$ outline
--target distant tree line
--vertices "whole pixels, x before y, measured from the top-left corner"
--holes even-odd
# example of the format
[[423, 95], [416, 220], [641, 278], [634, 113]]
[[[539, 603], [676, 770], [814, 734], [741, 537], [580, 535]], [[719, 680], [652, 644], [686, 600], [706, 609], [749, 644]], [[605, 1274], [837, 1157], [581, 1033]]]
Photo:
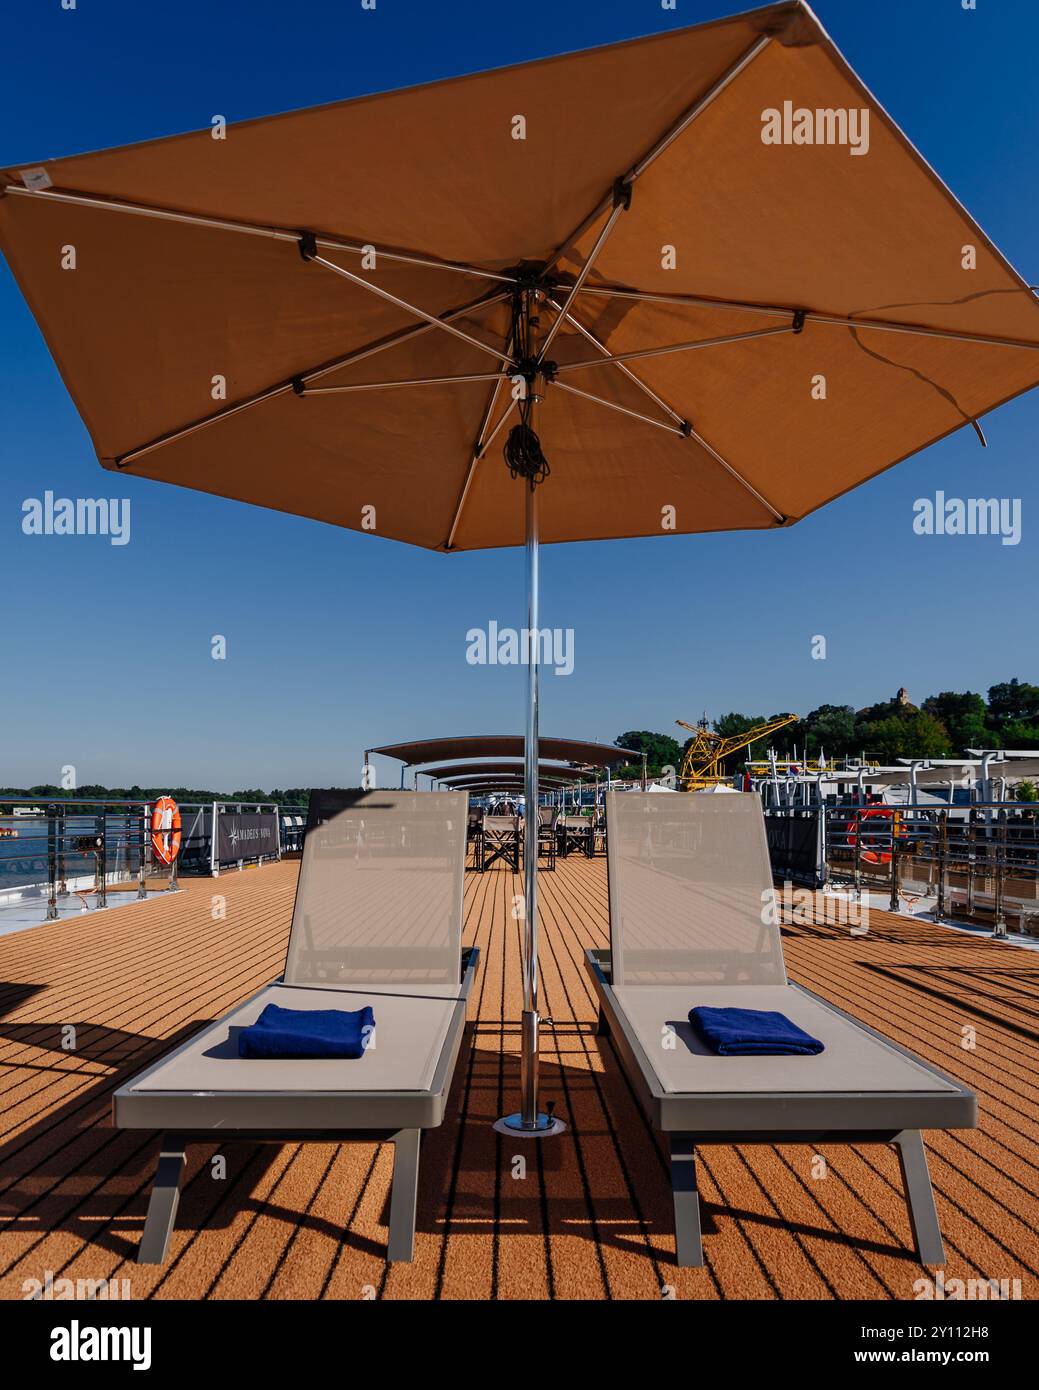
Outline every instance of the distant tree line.
[[292, 788], [269, 791], [254, 789], [226, 792], [166, 785], [158, 787], [106, 787], [99, 784], [87, 784], [74, 789], [64, 789], [52, 784], [38, 784], [26, 788], [0, 787], [0, 801], [11, 798], [31, 798], [36, 801], [89, 800], [152, 801], [163, 795], [172, 796], [178, 803], [209, 802], [215, 801], [256, 803], [261, 802], [274, 803], [280, 806], [308, 806], [311, 788]]
[[[828, 760], [861, 757], [888, 765], [899, 758], [936, 758], [966, 756], [971, 748], [1039, 749], [1039, 686], [1013, 679], [990, 687], [985, 698], [975, 692], [943, 692], [927, 697], [918, 707], [910, 702], [904, 689], [892, 699], [856, 711], [851, 705], [824, 704], [767, 739], [735, 754], [727, 771], [733, 772], [749, 758], [764, 758], [769, 741], [784, 757], [796, 750], [800, 757], [816, 758], [823, 752]], [[658, 776], [668, 766], [679, 768], [690, 738], [681, 743], [672, 736], [643, 730], [623, 732], [616, 741], [619, 746], [646, 753], [649, 773]], [[712, 723], [713, 730], [726, 737], [736, 736], [776, 717], [728, 712]], [[619, 773], [628, 778], [641, 775], [641, 765], [630, 765]]]
[[[729, 773], [739, 769], [748, 758], [763, 759], [771, 742], [784, 757], [796, 750], [800, 757], [816, 758], [823, 752], [828, 760], [858, 757], [889, 764], [900, 758], [931, 758], [966, 756], [970, 748], [1039, 749], [1039, 687], [1015, 678], [989, 687], [986, 698], [974, 692], [943, 692], [927, 697], [919, 707], [911, 703], [903, 689], [893, 698], [857, 711], [850, 705], [824, 704], [771, 737], [740, 750], [730, 760]], [[39, 784], [26, 788], [0, 787], [0, 799], [29, 797], [36, 800], [91, 799], [141, 801], [169, 795], [179, 802], [244, 801], [307, 806], [310, 791], [308, 787], [266, 790], [254, 788], [230, 792], [165, 785], [158, 787], [112, 787], [91, 783], [69, 791], [52, 784]], [[690, 741], [646, 730], [629, 730], [617, 736], [616, 745], [646, 756], [649, 775], [658, 777], [668, 766], [678, 770]], [[712, 728], [724, 737], [735, 737], [775, 717], [729, 711], [713, 722]], [[617, 776], [631, 779], [641, 777], [641, 759], [617, 770]]]

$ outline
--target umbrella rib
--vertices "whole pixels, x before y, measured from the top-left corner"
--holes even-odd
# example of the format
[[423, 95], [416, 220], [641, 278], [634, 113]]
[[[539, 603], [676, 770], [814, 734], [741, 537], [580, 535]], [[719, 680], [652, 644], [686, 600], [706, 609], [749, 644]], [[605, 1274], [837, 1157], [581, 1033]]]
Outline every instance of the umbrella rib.
[[[184, 212], [161, 206], [92, 196], [74, 190], [54, 189], [30, 189], [10, 183], [3, 190], [5, 194], [81, 206], [153, 219], [234, 232], [290, 243], [299, 243], [300, 231]], [[414, 252], [393, 252], [380, 250], [369, 243], [361, 244], [324, 234], [316, 234], [316, 246], [363, 255], [373, 252], [383, 259], [471, 275], [509, 284], [515, 283], [515, 276], [490, 271], [467, 263], [443, 261]]]
[[445, 551], [453, 549], [454, 538], [471, 488], [477, 466], [516, 404], [515, 400], [511, 401], [508, 407], [502, 414], [496, 426], [485, 439], [485, 435], [502, 384], [507, 378], [507, 369], [503, 363], [489, 397], [480, 425], [464, 482], [461, 488], [445, 546]]
[[516, 400], [511, 400], [509, 405], [501, 415], [493, 429], [480, 446], [476, 461], [480, 461], [486, 453], [495, 438], [517, 405]]
[[404, 300], [358, 275], [319, 255], [308, 255], [306, 259], [321, 265], [354, 284], [367, 290], [397, 307], [435, 327], [439, 327], [453, 336], [511, 366], [513, 361], [509, 356], [479, 339], [456, 328], [451, 324]]
[[317, 387], [304, 390], [303, 395], [312, 396], [326, 394], [339, 394], [381, 390], [404, 387], [490, 381], [500, 381], [501, 373], [485, 373], [441, 376], [437, 377], [389, 380], [375, 382], [323, 387]]
[[744, 333], [701, 340], [696, 340], [658, 347], [643, 349], [620, 354], [609, 354], [606, 359], [589, 359], [557, 364], [556, 373], [603, 365], [607, 362], [621, 364], [629, 361], [741, 342], [781, 334], [789, 334], [795, 331], [792, 324], [778, 327], [748, 331]]
[[[630, 380], [661, 408], [673, 418], [680, 427], [687, 427], [692, 438], [782, 525], [786, 523], [787, 517], [771, 504], [757, 488], [744, 477], [697, 431], [628, 366], [622, 358], [611, 354], [605, 344], [573, 315], [568, 313], [565, 319], [589, 341], [606, 354], [599, 365], [614, 364]], [[550, 298], [549, 302], [558, 309], [558, 304]]]
[[715, 449], [696, 429], [692, 429], [690, 436], [724, 469], [738, 482], [773, 516], [777, 523], [782, 526], [787, 523], [788, 517], [774, 506]]
[[762, 505], [781, 526], [789, 519], [770, 503], [744, 478], [694, 429], [685, 421], [682, 426], [674, 426], [642, 414], [606, 398], [578, 389], [556, 379], [553, 386], [620, 412], [670, 433], [694, 440]]
[[[356, 349], [342, 357], [300, 373], [289, 379], [264, 389], [207, 416], [199, 418], [180, 428], [166, 432], [114, 459], [116, 466], [121, 469], [147, 454], [261, 403], [291, 391], [303, 396], [310, 382], [431, 331], [432, 324], [420, 323], [405, 328], [385, 339]], [[508, 297], [509, 291], [499, 291], [448, 311], [444, 318], [458, 317], [497, 303]]]
[[598, 395], [572, 386], [555, 378], [551, 383], [552, 387], [600, 404], [611, 409], [670, 433], [688, 438], [688, 426], [673, 424], [654, 418]]
[[686, 110], [613, 187], [600, 201], [592, 211], [551, 254], [543, 267], [543, 273], [549, 271], [558, 261], [565, 251], [610, 205], [611, 200], [616, 198], [618, 186], [622, 184], [630, 192], [631, 186], [646, 170], [723, 91], [745, 70], [770, 42], [770, 35], [764, 35], [756, 40], [726, 71], [715, 83]]
[[[485, 435], [501, 386], [508, 374], [504, 361], [489, 396], [477, 433], [466, 475], [457, 501], [452, 521], [444, 547], [447, 552], [454, 548], [454, 539], [478, 464], [516, 405], [516, 400], [512, 400], [489, 435]], [[514, 316], [505, 338], [506, 347], [514, 349], [516, 345], [516, 322]]]
[[613, 229], [621, 213], [630, 207], [630, 193], [626, 196], [619, 186], [614, 190], [614, 205], [611, 213], [601, 230], [582, 267], [574, 282], [570, 287], [561, 312], [552, 325], [541, 347], [538, 357], [539, 361], [544, 361], [548, 350], [565, 317], [591, 270], [599, 253]]
[[[607, 360], [616, 364], [623, 373], [679, 425], [684, 424], [684, 418], [665, 401], [645, 382], [633, 371], [611, 354], [607, 346], [570, 311], [564, 315], [568, 323], [604, 354], [601, 365], [605, 365]], [[549, 302], [556, 310], [561, 312], [561, 306], [553, 297], [547, 296]]]
[[[1039, 342], [932, 328], [928, 326], [829, 314], [820, 311], [806, 310], [804, 314], [806, 322], [912, 335], [1004, 347], [1039, 350]], [[768, 317], [788, 317], [795, 311], [788, 307], [756, 304], [750, 302], [677, 294], [664, 294], [599, 285], [591, 286], [584, 285], [580, 290], [582, 294], [692, 307], [749, 312]]]

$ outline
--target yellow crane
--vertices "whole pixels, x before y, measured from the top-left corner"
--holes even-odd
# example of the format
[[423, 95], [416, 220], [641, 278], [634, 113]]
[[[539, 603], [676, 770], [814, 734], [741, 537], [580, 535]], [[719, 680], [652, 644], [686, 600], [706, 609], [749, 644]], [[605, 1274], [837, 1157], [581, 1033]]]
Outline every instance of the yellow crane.
[[797, 720], [799, 715], [788, 713], [762, 723], [739, 735], [726, 737], [709, 728], [706, 714], [696, 726], [679, 719], [675, 723], [694, 734], [685, 752], [679, 776], [681, 787], [690, 792], [724, 780], [724, 762], [731, 754], [749, 746]]

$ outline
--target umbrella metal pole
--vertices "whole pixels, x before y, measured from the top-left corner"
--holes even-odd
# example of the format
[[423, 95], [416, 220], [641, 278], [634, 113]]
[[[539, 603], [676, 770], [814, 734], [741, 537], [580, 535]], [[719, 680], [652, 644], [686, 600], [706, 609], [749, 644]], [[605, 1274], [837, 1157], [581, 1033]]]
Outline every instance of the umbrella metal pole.
[[537, 490], [527, 485], [525, 489], [525, 524], [527, 567], [528, 697], [524, 752], [525, 810], [523, 973], [523, 997], [521, 1071], [521, 1113], [523, 1128], [537, 1128], [538, 1073], [539, 1067], [538, 1040], [537, 886], [538, 830], [539, 632], [539, 552]]
[[539, 552], [537, 490], [524, 481], [527, 576], [528, 693], [524, 748], [525, 817], [524, 822], [524, 909], [522, 963], [523, 1008], [521, 1022], [521, 1059], [520, 1064], [521, 1110], [497, 1121], [494, 1127], [501, 1133], [537, 1138], [561, 1133], [566, 1127], [562, 1121], [538, 1109], [539, 1052], [537, 878], [539, 829], [538, 787], [539, 677]]

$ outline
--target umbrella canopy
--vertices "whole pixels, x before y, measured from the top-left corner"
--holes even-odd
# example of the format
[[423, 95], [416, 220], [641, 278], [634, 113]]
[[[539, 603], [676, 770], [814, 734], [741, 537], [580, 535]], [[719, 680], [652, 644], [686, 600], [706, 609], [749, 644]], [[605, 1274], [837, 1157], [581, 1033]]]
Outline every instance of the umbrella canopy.
[[[217, 141], [211, 131], [0, 171], [0, 240], [105, 466], [442, 550], [528, 544], [528, 633], [538, 633], [538, 542], [785, 526], [955, 429], [1039, 382], [1039, 308], [1030, 290], [855, 76], [804, 3], [782, 3], [723, 21], [573, 55], [242, 124]], [[504, 1123], [527, 1134], [554, 1128], [537, 1109], [537, 857], [526, 857], [521, 1112]], [[539, 641], [529, 642], [525, 796], [537, 805]]]
[[[780, 4], [724, 21], [540, 62], [245, 123], [215, 141], [210, 130], [0, 172], [0, 239], [106, 466], [439, 549], [520, 544], [525, 524], [516, 489], [490, 442], [518, 417], [500, 370], [523, 365], [515, 334], [517, 281], [536, 294], [541, 339], [559, 370], [539, 409], [552, 484], [540, 500], [539, 535], [544, 542], [661, 533], [663, 516], [676, 532], [785, 525], [1039, 381], [1039, 308], [1027, 287], [859, 82], [804, 4]], [[855, 145], [845, 112], [868, 111], [868, 142]], [[780, 113], [779, 143], [765, 143], [762, 113]], [[812, 375], [826, 375], [826, 403], [811, 398]], [[75, 247], [76, 270], [62, 268], [64, 246]], [[425, 386], [371, 389], [371, 384], [410, 380]], [[963, 269], [963, 247], [975, 247], [976, 268]]]

